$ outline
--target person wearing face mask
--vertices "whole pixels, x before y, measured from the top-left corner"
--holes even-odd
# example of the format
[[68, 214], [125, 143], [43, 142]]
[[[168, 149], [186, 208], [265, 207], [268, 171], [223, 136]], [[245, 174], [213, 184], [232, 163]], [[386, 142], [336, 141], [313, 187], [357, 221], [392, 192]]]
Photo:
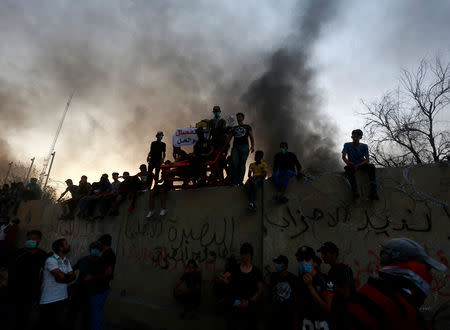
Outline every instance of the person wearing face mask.
[[346, 309], [346, 305], [351, 296], [356, 292], [353, 272], [351, 268], [340, 260], [339, 255], [339, 248], [333, 242], [327, 241], [317, 251], [321, 253], [323, 261], [330, 266], [328, 273], [328, 279], [333, 283], [334, 289], [334, 293], [331, 308], [331, 318], [333, 328], [341, 329], [347, 327], [346, 320], [343, 316]]
[[430, 257], [422, 246], [413, 240], [403, 237], [389, 240], [381, 246], [380, 259], [380, 268], [377, 276], [370, 277], [367, 282], [350, 301], [348, 305], [346, 317], [349, 321], [349, 329], [408, 329], [412, 330], [419, 329], [431, 329], [430, 325], [424, 318], [419, 309], [424, 303], [426, 298], [430, 292], [432, 278], [431, 269], [443, 272], [448, 271], [446, 266]]
[[227, 139], [227, 124], [225, 120], [221, 116], [221, 110], [220, 106], [216, 105], [213, 109], [214, 118], [209, 120], [208, 123], [209, 132], [210, 132], [209, 138], [214, 149], [214, 150], [218, 150], [223, 147], [224, 147]]
[[82, 329], [89, 329], [89, 299], [90, 295], [95, 294], [96, 287], [99, 283], [95, 279], [87, 280], [86, 279], [89, 274], [99, 274], [102, 270], [99, 260], [101, 249], [101, 245], [97, 240], [89, 245], [89, 255], [86, 256], [79, 259], [73, 267], [73, 271], [78, 271], [78, 275], [76, 281], [71, 288], [71, 294], [69, 304], [69, 311], [66, 324], [68, 329], [74, 329], [79, 315], [81, 312], [81, 319]]
[[8, 263], [8, 279], [6, 283], [8, 290], [8, 295], [12, 305], [11, 322], [11, 329], [27, 329], [33, 305], [39, 301], [40, 290], [41, 270], [43, 269], [47, 255], [39, 246], [42, 238], [42, 233], [37, 230], [32, 230], [26, 233], [25, 247], [20, 249], [13, 255]]
[[[157, 140], [152, 142], [150, 148], [147, 158], [148, 166], [148, 173], [151, 174], [155, 170], [154, 176], [155, 184], [159, 183], [158, 182], [159, 178], [160, 167], [164, 161], [166, 156], [166, 144], [162, 140], [164, 136], [163, 131], [158, 131], [156, 135]], [[147, 185], [148, 189], [151, 189], [153, 180], [153, 176], [148, 174], [147, 179]]]
[[65, 316], [65, 310], [68, 299], [68, 283], [72, 282], [75, 278], [70, 262], [66, 256], [70, 251], [70, 246], [66, 239], [62, 238], [53, 242], [52, 246], [53, 254], [46, 259], [43, 272], [43, 277], [41, 289], [39, 324], [38, 329], [43, 329], [54, 330], [63, 328]]
[[290, 178], [295, 175], [300, 176], [300, 172], [302, 168], [300, 163], [294, 153], [288, 151], [288, 142], [280, 142], [280, 151], [274, 156], [273, 175], [272, 177], [276, 186], [279, 193], [274, 198], [279, 201], [284, 203], [288, 201], [284, 194], [288, 185]]
[[333, 287], [333, 283], [329, 281], [325, 275], [320, 272], [320, 262], [315, 254], [314, 250], [308, 246], [303, 246], [297, 250], [296, 256], [298, 263], [300, 281], [298, 294], [299, 298], [299, 318], [302, 330], [325, 330], [329, 329], [328, 321], [331, 308], [332, 299], [334, 292]]
[[[251, 126], [243, 123], [245, 117], [243, 113], [237, 113], [236, 117], [238, 124], [231, 129], [231, 133], [228, 138], [226, 144], [230, 142], [232, 138], [234, 138], [232, 152], [231, 150], [232, 168], [233, 166], [232, 183], [234, 185], [242, 185], [245, 176], [246, 166], [246, 162], [250, 151], [252, 154], [254, 151], [255, 143], [253, 133]], [[251, 145], [249, 149], [249, 138]]]
[[288, 257], [281, 255], [274, 259], [273, 258], [274, 266], [276, 271], [271, 274], [269, 285], [272, 295], [272, 306], [271, 329], [277, 330], [280, 329], [293, 330], [295, 322], [296, 303], [297, 297], [297, 286], [298, 280], [296, 276], [288, 271]]

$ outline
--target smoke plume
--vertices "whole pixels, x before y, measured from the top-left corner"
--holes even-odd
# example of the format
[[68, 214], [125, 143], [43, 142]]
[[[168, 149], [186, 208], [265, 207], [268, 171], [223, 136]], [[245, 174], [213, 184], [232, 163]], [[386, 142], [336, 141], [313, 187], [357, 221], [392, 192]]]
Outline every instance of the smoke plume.
[[300, 11], [302, 15], [298, 18], [299, 25], [286, 44], [271, 55], [268, 61], [267, 70], [257, 79], [251, 83], [247, 91], [242, 97], [243, 102], [253, 111], [255, 119], [255, 130], [269, 156], [278, 151], [279, 142], [283, 141], [288, 142], [291, 151], [295, 151], [304, 166], [314, 171], [335, 169], [337, 165], [337, 157], [333, 140], [331, 134], [336, 131], [320, 110], [320, 104], [314, 84], [314, 69], [310, 67], [309, 58], [312, 53], [314, 41], [318, 40], [322, 25], [328, 22], [336, 7], [330, 1], [322, 0], [320, 1], [310, 1], [305, 9]]
[[[177, 128], [192, 125], [204, 118], [212, 117], [211, 108], [218, 103], [226, 116], [241, 111], [247, 113], [247, 121], [254, 126], [257, 148], [263, 148], [270, 159], [277, 150], [278, 141], [287, 140], [304, 165], [317, 169], [325, 163], [330, 166], [332, 142], [329, 136], [330, 126], [319, 110], [320, 103], [315, 93], [314, 72], [308, 61], [322, 24], [331, 16], [332, 8], [323, 1], [312, 1], [306, 10], [295, 8], [303, 14], [295, 19], [297, 31], [280, 48], [279, 36], [288, 26], [280, 22], [276, 27], [264, 26], [265, 31], [252, 30], [248, 18], [258, 21], [270, 20], [270, 13], [276, 15], [275, 4], [257, 2], [236, 7], [228, 4], [205, 1], [184, 3], [179, 1], [107, 1], [85, 2], [43, 0], [40, 4], [18, 0], [2, 2], [0, 14], [0, 36], [7, 47], [0, 47], [1, 58], [11, 61], [0, 67], [0, 72], [6, 80], [0, 82], [0, 113], [4, 129], [0, 133], [0, 165], [6, 165], [13, 158], [9, 150], [21, 150], [17, 137], [23, 132], [36, 147], [32, 149], [33, 154], [21, 154], [22, 159], [37, 156], [36, 166], [40, 166], [50, 143], [68, 96], [76, 91], [57, 146], [54, 172], [61, 180], [71, 177], [75, 180], [83, 173], [128, 170], [133, 173], [146, 157], [149, 145], [157, 130], [164, 130], [170, 154], [171, 135]], [[273, 47], [279, 47], [265, 63], [264, 58]], [[289, 12], [291, 4], [276, 4]]]

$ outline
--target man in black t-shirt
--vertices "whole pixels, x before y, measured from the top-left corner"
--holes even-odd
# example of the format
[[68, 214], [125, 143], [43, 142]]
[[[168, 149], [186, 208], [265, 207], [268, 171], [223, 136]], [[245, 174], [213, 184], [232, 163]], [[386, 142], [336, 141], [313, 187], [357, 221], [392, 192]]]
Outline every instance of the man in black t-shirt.
[[113, 275], [116, 262], [116, 256], [111, 248], [112, 238], [110, 234], [105, 234], [100, 237], [98, 241], [101, 247], [101, 255], [98, 261], [99, 263], [100, 271], [96, 272], [93, 274], [87, 274], [84, 281], [95, 281], [95, 287], [93, 287], [89, 298], [90, 305], [91, 329], [102, 329], [103, 325], [104, 311], [104, 306], [107, 298], [110, 292], [110, 282], [113, 278]]
[[[232, 151], [231, 152], [231, 156], [233, 168], [233, 174], [232, 181], [233, 185], [238, 185], [242, 184], [244, 179], [246, 167], [246, 162], [249, 154], [249, 150], [253, 154], [255, 145], [253, 133], [251, 126], [243, 123], [245, 117], [243, 113], [237, 113], [236, 116], [238, 124], [231, 129], [231, 133], [226, 143], [227, 145], [231, 140], [231, 138], [234, 138]], [[250, 149], [249, 147], [249, 138], [251, 143]]]
[[[166, 152], [166, 144], [161, 141], [164, 135], [162, 131], [158, 131], [156, 135], [157, 140], [152, 142], [149, 153], [147, 158], [148, 164], [148, 173], [153, 173], [154, 168], [155, 170], [154, 176], [155, 182], [157, 185], [159, 178], [160, 167], [165, 160]], [[152, 177], [150, 174], [148, 177], [148, 188], [150, 189], [152, 185]]]
[[77, 262], [73, 267], [73, 271], [78, 271], [78, 275], [75, 283], [71, 287], [71, 294], [69, 304], [69, 313], [68, 313], [66, 325], [68, 329], [75, 329], [79, 312], [81, 312], [81, 321], [83, 329], [89, 329], [89, 316], [90, 312], [89, 307], [89, 299], [91, 295], [95, 295], [98, 290], [98, 282], [102, 280], [91, 277], [90, 281], [85, 279], [89, 275], [99, 275], [104, 271], [102, 266], [99, 261], [102, 247], [100, 243], [97, 241], [90, 244], [89, 249], [89, 255], [81, 258]]
[[253, 248], [249, 243], [244, 243], [241, 247], [240, 251], [241, 259], [241, 263], [237, 265], [231, 271], [231, 276], [230, 289], [232, 306], [231, 313], [227, 319], [227, 329], [234, 330], [238, 329], [253, 330], [258, 329], [258, 312], [261, 306], [261, 299], [263, 288], [263, 279], [261, 271], [257, 267], [252, 264]]
[[272, 306], [271, 329], [281, 329], [294, 330], [295, 312], [297, 295], [298, 277], [287, 271], [288, 265], [288, 257], [281, 255], [274, 260], [276, 272], [271, 273], [269, 288], [270, 287], [272, 294]]
[[25, 248], [19, 249], [11, 258], [8, 264], [8, 294], [13, 307], [11, 319], [11, 323], [12, 329], [27, 329], [32, 309], [33, 303], [38, 302], [39, 300], [41, 284], [41, 273], [48, 255], [38, 247], [42, 237], [42, 232], [34, 230], [27, 233], [27, 239], [25, 243]]
[[334, 294], [331, 306], [331, 315], [333, 327], [336, 329], [347, 328], [346, 320], [343, 316], [347, 309], [347, 305], [349, 300], [356, 290], [353, 273], [349, 266], [338, 261], [339, 251], [338, 247], [333, 242], [325, 242], [318, 251], [322, 253], [322, 258], [327, 265], [328, 263], [331, 267], [328, 273], [328, 279], [334, 284]]
[[221, 111], [220, 106], [215, 105], [213, 108], [214, 118], [208, 121], [208, 126], [210, 133], [209, 139], [214, 149], [214, 150], [218, 150], [224, 147], [227, 139], [227, 124], [225, 120], [221, 116]]

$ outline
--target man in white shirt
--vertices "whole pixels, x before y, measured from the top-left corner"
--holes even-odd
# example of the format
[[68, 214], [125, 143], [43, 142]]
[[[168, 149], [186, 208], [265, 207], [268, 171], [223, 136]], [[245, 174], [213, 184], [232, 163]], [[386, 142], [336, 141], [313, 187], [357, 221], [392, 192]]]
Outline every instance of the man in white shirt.
[[70, 251], [70, 246], [66, 239], [62, 238], [55, 241], [52, 245], [53, 255], [46, 259], [43, 274], [43, 279], [41, 288], [39, 329], [46, 329], [50, 330], [63, 329], [64, 317], [64, 310], [68, 299], [67, 284], [71, 282], [75, 279], [74, 273], [69, 261], [66, 256]]

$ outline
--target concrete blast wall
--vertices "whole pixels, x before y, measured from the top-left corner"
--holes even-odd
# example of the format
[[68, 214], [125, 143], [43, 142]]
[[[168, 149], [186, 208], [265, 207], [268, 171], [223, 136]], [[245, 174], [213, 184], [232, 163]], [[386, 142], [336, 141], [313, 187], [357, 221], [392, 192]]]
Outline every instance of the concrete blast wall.
[[[369, 275], [377, 271], [379, 244], [387, 239], [402, 236], [408, 237], [426, 246], [430, 255], [447, 265], [450, 254], [450, 209], [450, 165], [444, 164], [431, 166], [378, 170], [380, 201], [368, 201], [367, 178], [358, 175], [362, 197], [357, 202], [352, 199], [348, 183], [341, 174], [330, 174], [293, 181], [288, 190], [289, 203], [279, 204], [273, 200], [274, 190], [270, 181], [266, 181], [257, 213], [247, 212], [245, 191], [240, 188], [225, 187], [169, 192], [167, 204], [168, 214], [164, 217], [155, 216], [150, 220], [144, 219], [148, 209], [148, 194], [141, 195], [134, 211], [129, 215], [124, 204], [120, 216], [90, 223], [82, 221], [57, 221], [60, 211], [58, 206], [37, 201], [22, 204], [18, 212], [23, 224], [22, 238], [26, 229], [40, 228], [44, 234], [43, 248], [50, 250], [51, 241], [65, 236], [72, 246], [71, 261], [75, 262], [80, 257], [87, 254], [87, 246], [101, 234], [107, 232], [113, 235], [113, 245], [118, 257], [112, 296], [108, 303], [107, 316], [110, 322], [130, 325], [162, 329], [221, 328], [223, 322], [214, 315], [212, 292], [214, 276], [223, 270], [225, 259], [232, 255], [238, 256], [240, 243], [251, 242], [255, 249], [254, 263], [263, 269], [265, 280], [274, 269], [272, 259], [282, 253], [290, 258], [292, 272], [297, 273], [294, 253], [302, 244], [318, 248], [322, 242], [330, 240], [340, 246], [342, 259], [352, 267], [358, 287], [364, 283]], [[184, 265], [191, 258], [198, 260], [203, 274], [203, 290], [202, 316], [200, 320], [182, 321], [177, 317], [181, 310], [172, 297], [172, 288], [183, 272]], [[423, 309], [431, 315], [450, 297], [449, 274], [434, 274], [430, 295]]]

